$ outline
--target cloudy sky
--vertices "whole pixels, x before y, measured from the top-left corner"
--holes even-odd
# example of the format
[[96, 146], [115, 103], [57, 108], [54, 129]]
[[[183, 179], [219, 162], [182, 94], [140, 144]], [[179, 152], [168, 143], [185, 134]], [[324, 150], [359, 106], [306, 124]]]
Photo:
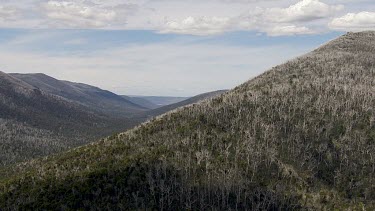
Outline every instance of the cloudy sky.
[[372, 0], [190, 0], [74, 0], [69, 1], [35, 0], [0, 0], [0, 70], [6, 72], [15, 72], [28, 73], [41, 72], [61, 79], [91, 84], [122, 94], [189, 96], [213, 90], [231, 88], [263, 72], [273, 66], [307, 52], [332, 39], [348, 31], [375, 30], [375, 5]]

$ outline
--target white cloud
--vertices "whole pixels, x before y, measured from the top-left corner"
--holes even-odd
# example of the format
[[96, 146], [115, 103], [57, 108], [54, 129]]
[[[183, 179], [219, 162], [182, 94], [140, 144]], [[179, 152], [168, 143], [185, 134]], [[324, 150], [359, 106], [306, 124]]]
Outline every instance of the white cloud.
[[111, 22], [115, 20], [116, 16], [117, 15], [115, 11], [101, 8], [93, 5], [86, 5], [82, 3], [63, 1], [49, 1], [43, 5], [44, 10], [47, 17], [52, 20], [59, 21], [55, 24], [65, 27], [73, 27], [94, 28], [103, 27], [111, 25]]
[[329, 26], [331, 29], [343, 31], [354, 31], [371, 30], [375, 30], [375, 12], [370, 12], [362, 11], [364, 12], [354, 13], [349, 13], [341, 17], [333, 19], [329, 24]]
[[161, 29], [161, 33], [175, 33], [182, 34], [203, 35], [209, 35], [218, 34], [230, 29], [231, 25], [231, 19], [227, 17], [200, 17], [196, 18], [192, 17], [188, 17], [180, 22], [176, 21], [171, 21], [166, 23], [165, 29]]
[[311, 34], [315, 33], [315, 32], [308, 28], [303, 26], [299, 27], [294, 25], [289, 25], [287, 26], [276, 26], [272, 28], [264, 30], [268, 35], [273, 36], [277, 36], [294, 35]]
[[[361, 13], [351, 13], [335, 20], [327, 27], [330, 20], [340, 14], [345, 4], [351, 11], [373, 10], [374, 6], [370, 0], [238, 0], [209, 0], [205, 1], [197, 0], [105, 0], [21, 0], [17, 1], [3, 0], [0, 4], [0, 27], [7, 28], [44, 28], [115, 29], [127, 30], [131, 29], [142, 30], [154, 30], [163, 33], [191, 34], [196, 35], [213, 35], [233, 31], [244, 31], [248, 30], [268, 33], [272, 35], [293, 35], [297, 34], [325, 32], [331, 29], [336, 29], [348, 24], [346, 19], [354, 17], [355, 20], [372, 18], [371, 14]], [[372, 20], [360, 20], [362, 27], [356, 27], [354, 23], [349, 27], [358, 30], [372, 28], [371, 23], [364, 23]]]
[[4, 6], [0, 5], [0, 20], [10, 20], [14, 19], [17, 15], [18, 12], [16, 8], [9, 6]]
[[271, 36], [290, 35], [309, 34], [316, 33], [316, 30], [310, 29], [307, 25], [311, 22], [330, 17], [336, 12], [342, 9], [343, 6], [337, 5], [329, 5], [318, 0], [303, 0], [286, 8], [263, 8], [257, 7], [248, 12], [229, 17], [206, 16], [202, 17], [189, 17], [181, 21], [171, 21], [167, 22], [161, 32], [166, 33], [174, 33], [200, 35], [208, 35], [224, 33], [224, 32], [236, 30], [251, 30], [264, 32]]
[[335, 12], [339, 11], [339, 10], [343, 9], [343, 5], [329, 5], [318, 0], [303, 0], [287, 8], [273, 8], [265, 10], [265, 14], [264, 15], [266, 19], [272, 22], [306, 22], [333, 16]]

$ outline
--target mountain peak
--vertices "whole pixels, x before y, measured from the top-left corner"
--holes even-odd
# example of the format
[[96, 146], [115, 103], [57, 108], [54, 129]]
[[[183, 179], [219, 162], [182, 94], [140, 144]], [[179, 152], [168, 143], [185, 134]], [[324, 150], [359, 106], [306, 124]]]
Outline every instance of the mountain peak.
[[[375, 31], [366, 31], [364, 32], [349, 32], [330, 42], [329, 42], [316, 50], [319, 51], [324, 51], [322, 50], [330, 51], [334, 50], [347, 51], [356, 51], [361, 50], [372, 51], [374, 47], [375, 39]], [[366, 49], [358, 49], [364, 47]]]

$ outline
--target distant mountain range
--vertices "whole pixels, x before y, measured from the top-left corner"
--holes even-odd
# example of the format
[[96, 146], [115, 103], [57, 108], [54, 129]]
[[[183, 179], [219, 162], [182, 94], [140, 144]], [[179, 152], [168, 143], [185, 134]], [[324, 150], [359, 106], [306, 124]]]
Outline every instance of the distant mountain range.
[[[0, 169], [0, 207], [5, 210], [375, 210], [375, 32], [349, 33], [305, 55], [275, 67], [261, 75], [221, 95], [155, 118], [131, 130], [107, 138], [95, 143], [42, 159]], [[14, 95], [44, 96], [20, 81]]]
[[134, 97], [123, 95], [120, 96], [127, 100], [132, 102], [143, 107], [143, 108], [152, 109], [159, 108], [160, 106], [150, 101], [145, 98], [141, 97], [143, 96], [135, 97]]
[[172, 102], [172, 101], [176, 103], [170, 104], [165, 103], [166, 105], [161, 107], [150, 110], [142, 113], [142, 115], [144, 115], [147, 117], [154, 117], [168, 112], [177, 108], [182, 107], [199, 102], [203, 100], [209, 99], [217, 96], [224, 93], [229, 90], [220, 90], [218, 91], [210, 92], [202, 94], [189, 98], [173, 98], [173, 100], [168, 100], [167, 103]]
[[[161, 114], [160, 111], [152, 114], [152, 109], [157, 108], [161, 109], [160, 106], [148, 101], [148, 97], [136, 97], [120, 96], [105, 90], [85, 84], [59, 80], [44, 74], [6, 74], [0, 71], [0, 166], [54, 153], [85, 144], [97, 139], [131, 128], [157, 114]], [[162, 101], [163, 97], [157, 97], [157, 102], [170, 103], [182, 98], [175, 98], [167, 97]], [[182, 105], [172, 105], [162, 110], [166, 111], [176, 108]]]
[[177, 103], [187, 99], [189, 99], [189, 97], [179, 97], [161, 96], [131, 96], [133, 95], [129, 96], [133, 98], [139, 98], [148, 101], [157, 106], [154, 108], [162, 107], [168, 105]]

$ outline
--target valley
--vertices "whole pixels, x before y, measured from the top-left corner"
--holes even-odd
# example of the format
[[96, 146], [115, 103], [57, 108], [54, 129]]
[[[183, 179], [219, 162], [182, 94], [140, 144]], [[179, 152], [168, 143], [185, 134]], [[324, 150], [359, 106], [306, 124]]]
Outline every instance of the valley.
[[[117, 210], [343, 210], [375, 210], [375, 204], [375, 132], [375, 31], [356, 33], [348, 33], [304, 55], [277, 66], [229, 91], [220, 91], [213, 95], [197, 97], [198, 101], [180, 102], [183, 107], [167, 112], [180, 106], [173, 106], [169, 109], [157, 108], [153, 111], [145, 111], [144, 122], [129, 130], [108, 137], [96, 142], [57, 154], [16, 165], [0, 168], [0, 206], [6, 210], [77, 210]], [[2, 102], [11, 102], [0, 106], [1, 113], [16, 114], [14, 119], [33, 125], [45, 123], [45, 113], [54, 120], [44, 128], [59, 132], [58, 123], [68, 120], [66, 128], [78, 128], [73, 120], [79, 116], [79, 127], [85, 129], [87, 125], [94, 124], [103, 129], [108, 116], [87, 109], [81, 109], [82, 103], [67, 104], [65, 99], [57, 97], [3, 74], [0, 89], [12, 95], [0, 95]], [[29, 99], [41, 98], [32, 108], [28, 107]], [[39, 114], [45, 103], [51, 103], [50, 109]], [[69, 112], [57, 121], [61, 110]], [[0, 128], [11, 127], [13, 123], [5, 123]], [[18, 83], [17, 88], [9, 88], [12, 83]], [[28, 115], [18, 115], [17, 111], [22, 111]], [[30, 112], [16, 108], [30, 108]], [[38, 113], [37, 117], [31, 117], [32, 113]], [[51, 98], [57, 98], [52, 105]]]
[[[152, 109], [136, 104], [144, 98], [139, 97], [133, 101], [105, 90], [85, 84], [58, 80], [44, 74], [8, 74], [0, 72], [0, 142], [0, 165], [7, 165], [64, 151], [68, 149], [84, 145], [113, 134], [127, 130], [156, 115], [156, 114], [145, 115], [146, 111], [151, 113]], [[173, 105], [162, 110], [166, 112], [181, 105]], [[198, 101], [193, 99], [191, 103]]]

